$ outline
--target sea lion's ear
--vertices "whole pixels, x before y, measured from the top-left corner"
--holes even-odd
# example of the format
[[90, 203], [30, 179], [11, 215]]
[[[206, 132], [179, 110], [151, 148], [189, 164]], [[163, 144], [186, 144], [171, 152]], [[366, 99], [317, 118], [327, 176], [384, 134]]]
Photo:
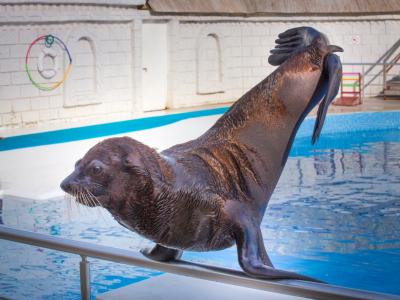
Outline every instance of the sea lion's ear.
[[151, 172], [147, 169], [143, 163], [139, 154], [137, 152], [131, 153], [124, 157], [122, 161], [126, 171], [130, 174], [135, 176], [135, 190], [142, 193], [146, 195], [151, 195], [154, 189], [154, 183], [153, 178]]
[[122, 162], [124, 166], [125, 167], [127, 168], [142, 167], [142, 162], [141, 164], [140, 156], [137, 154], [131, 153], [122, 158]]
[[311, 27], [297, 27], [288, 30], [278, 35], [279, 38], [275, 41], [276, 45], [275, 48], [270, 51], [271, 55], [269, 56], [268, 61], [271, 65], [276, 66], [280, 65], [287, 59], [295, 53], [302, 50], [306, 47], [313, 43], [314, 39], [321, 37], [322, 34], [313, 28]]
[[321, 102], [318, 109], [316, 121], [314, 127], [312, 139], [312, 144], [315, 144], [320, 135], [328, 108], [330, 104], [336, 96], [338, 92], [342, 76], [342, 67], [340, 59], [337, 55], [331, 53], [325, 57], [324, 66], [324, 75], [327, 76], [328, 83], [327, 85], [324, 99]]

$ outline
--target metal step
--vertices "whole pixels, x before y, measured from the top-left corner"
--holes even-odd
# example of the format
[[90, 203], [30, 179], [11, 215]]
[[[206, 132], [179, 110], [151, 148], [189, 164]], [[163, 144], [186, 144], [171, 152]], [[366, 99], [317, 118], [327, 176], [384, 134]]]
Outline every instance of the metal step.
[[400, 75], [398, 75], [394, 77], [386, 82], [386, 87], [383, 92], [384, 97], [391, 97], [400, 98]]
[[307, 298], [287, 295], [227, 284], [171, 274], [164, 274], [143, 281], [110, 291], [96, 296], [96, 300], [129, 300], [133, 299], [138, 300], [212, 300], [216, 299], [221, 300], [240, 300], [244, 299], [259, 300], [273, 299], [276, 300], [306, 300], [312, 298]]
[[392, 82], [387, 82], [387, 89], [390, 90], [400, 90], [400, 81], [390, 81]]
[[391, 90], [393, 89], [388, 89], [384, 91], [385, 96], [400, 96], [400, 90], [395, 89]]

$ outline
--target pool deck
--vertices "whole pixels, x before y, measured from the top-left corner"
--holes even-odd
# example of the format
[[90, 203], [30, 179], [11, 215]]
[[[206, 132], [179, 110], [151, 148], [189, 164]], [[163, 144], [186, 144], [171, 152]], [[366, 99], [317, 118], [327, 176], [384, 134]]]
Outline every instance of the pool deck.
[[[381, 98], [365, 98], [361, 105], [353, 106], [339, 106], [331, 105], [329, 108], [328, 113], [338, 114], [339, 113], [367, 112], [384, 111], [400, 110], [400, 100], [384, 100]], [[310, 113], [315, 114], [317, 108], [316, 108]]]
[[[362, 105], [352, 106], [338, 106], [332, 105], [329, 107], [328, 114], [340, 114], [358, 112], [368, 112], [383, 111], [400, 110], [400, 100], [384, 100], [381, 98], [364, 98]], [[0, 130], [0, 136], [5, 137], [40, 132], [56, 130], [74, 127], [78, 127], [120, 121], [119, 119], [99, 118], [94, 121], [79, 122], [54, 124], [50, 125], [39, 125], [34, 127], [12, 128], [7, 128], [3, 130]], [[230, 106], [233, 102], [224, 103], [213, 105], [196, 106], [177, 109], [169, 109], [157, 111], [145, 112], [135, 117], [136, 118], [143, 118], [157, 116], [163, 116], [171, 114], [182, 113], [203, 110], [221, 108]], [[310, 114], [311, 116], [316, 115], [318, 107], [316, 107]]]
[[222, 300], [240, 300], [244, 299], [259, 300], [296, 300], [309, 299], [300, 297], [281, 294], [226, 284], [170, 274], [165, 274], [101, 294], [96, 296], [96, 300], [129, 300], [133, 299], [138, 300], [213, 300], [215, 299]]

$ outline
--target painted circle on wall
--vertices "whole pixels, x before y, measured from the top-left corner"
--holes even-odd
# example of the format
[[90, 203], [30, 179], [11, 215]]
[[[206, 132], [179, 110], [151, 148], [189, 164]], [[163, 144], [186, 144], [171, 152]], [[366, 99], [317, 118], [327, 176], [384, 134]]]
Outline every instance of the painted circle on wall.
[[[35, 39], [30, 45], [27, 50], [25, 61], [25, 70], [32, 84], [42, 91], [50, 91], [55, 89], [61, 85], [67, 78], [71, 70], [72, 64], [72, 59], [69, 50], [63, 41], [54, 35], [48, 34], [50, 35], [43, 35]], [[60, 51], [66, 55], [68, 63], [63, 73], [56, 78], [59, 71], [59, 61], [60, 57], [59, 53]], [[37, 60], [36, 69], [39, 78], [34, 78], [33, 71], [30, 67], [30, 63], [33, 59]], [[36, 48], [36, 54], [32, 56], [32, 51], [35, 46]]]

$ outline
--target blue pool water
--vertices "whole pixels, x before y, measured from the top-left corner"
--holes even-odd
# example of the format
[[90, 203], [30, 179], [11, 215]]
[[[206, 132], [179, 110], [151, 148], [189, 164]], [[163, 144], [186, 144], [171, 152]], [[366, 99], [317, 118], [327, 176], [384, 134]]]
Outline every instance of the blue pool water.
[[[296, 140], [283, 174], [268, 207], [262, 225], [265, 246], [275, 266], [311, 276], [332, 284], [400, 295], [399, 275], [400, 257], [400, 120], [396, 129], [372, 131], [362, 129], [358, 131], [338, 132], [326, 130], [316, 146], [310, 146], [310, 138], [300, 135]], [[9, 226], [63, 237], [133, 250], [152, 245], [151, 243], [118, 225], [105, 211], [97, 208], [69, 208], [64, 199], [45, 201], [6, 198], [1, 201], [2, 210], [0, 221]], [[0, 296], [13, 299], [79, 299], [79, 257], [59, 252], [32, 247], [6, 241], [0, 241]], [[160, 274], [156, 271], [116, 264], [92, 259], [92, 296]], [[205, 253], [186, 252], [182, 258], [209, 264], [238, 268], [235, 247], [221, 251]]]

